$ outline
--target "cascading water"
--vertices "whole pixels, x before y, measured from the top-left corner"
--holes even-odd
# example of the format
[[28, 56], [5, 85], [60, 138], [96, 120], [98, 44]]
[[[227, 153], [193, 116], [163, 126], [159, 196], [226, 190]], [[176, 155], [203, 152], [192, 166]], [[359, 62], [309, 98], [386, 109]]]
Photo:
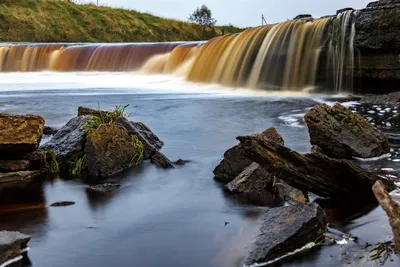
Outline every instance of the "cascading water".
[[[258, 88], [272, 90], [305, 90], [319, 86], [334, 92], [351, 91], [354, 65], [354, 52], [353, 43], [355, 32], [354, 19], [355, 11], [346, 11], [333, 18], [291, 20], [278, 24], [248, 29], [239, 34], [217, 37], [207, 42], [191, 43], [116, 44], [79, 44], [13, 45], [0, 47], [0, 71], [4, 72], [49, 70], [54, 71], [127, 71], [140, 70], [146, 74], [159, 73], [180, 75], [193, 82], [214, 83], [236, 87]], [[321, 83], [321, 69], [327, 73]], [[326, 69], [320, 67], [326, 63]]]

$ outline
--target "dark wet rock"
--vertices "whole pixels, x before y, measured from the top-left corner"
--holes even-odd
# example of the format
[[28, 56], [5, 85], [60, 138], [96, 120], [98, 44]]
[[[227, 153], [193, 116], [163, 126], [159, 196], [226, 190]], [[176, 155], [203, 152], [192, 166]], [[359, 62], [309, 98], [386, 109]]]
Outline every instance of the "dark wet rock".
[[22, 158], [25, 160], [30, 162], [30, 169], [34, 170], [38, 170], [42, 169], [43, 162], [50, 162], [52, 161], [55, 154], [52, 149], [39, 149], [39, 150], [29, 153], [23, 155]]
[[26, 160], [0, 160], [0, 172], [10, 172], [27, 170], [30, 166], [30, 161]]
[[[235, 179], [240, 173], [253, 162], [241, 154], [241, 145], [239, 144], [229, 149], [225, 152], [223, 160], [220, 163], [214, 170], [213, 172], [215, 176], [214, 179], [219, 182], [224, 183], [229, 183]], [[283, 144], [284, 142], [283, 138], [277, 132], [275, 128], [270, 128], [265, 131], [261, 133], [254, 135], [259, 138], [263, 138], [271, 140], [278, 143]]]
[[348, 7], [350, 8], [344, 8], [337, 10], [337, 15], [339, 15], [341, 13], [348, 11], [354, 11], [354, 8]]
[[23, 153], [30, 152], [36, 150], [39, 146], [42, 135], [45, 122], [43, 118], [39, 116], [27, 115], [26, 116], [18, 115], [0, 114], [0, 153], [3, 156], [9, 156], [9, 154]]
[[264, 169], [257, 163], [253, 162], [247, 167], [232, 181], [226, 185], [226, 188], [233, 193], [248, 194], [265, 194], [265, 192], [271, 192], [273, 181], [274, 178]]
[[145, 160], [150, 159], [150, 157], [154, 155], [163, 146], [163, 142], [143, 123], [136, 123], [128, 121], [125, 117], [120, 117], [114, 122], [118, 125], [126, 129], [130, 135], [136, 136], [142, 143], [144, 148], [143, 159]]
[[31, 237], [18, 232], [4, 231], [0, 231], [0, 265], [8, 261], [16, 258], [20, 256], [21, 256], [22, 250], [27, 248], [27, 245], [31, 238]]
[[362, 99], [363, 102], [374, 104], [391, 104], [395, 105], [400, 104], [400, 91], [398, 92], [397, 92], [381, 95], [365, 95]]
[[307, 192], [303, 192], [289, 185], [285, 182], [283, 180], [277, 179], [275, 186], [277, 191], [277, 195], [286, 201], [292, 201], [301, 203], [305, 203], [309, 202], [309, 197]]
[[325, 232], [327, 223], [324, 211], [315, 203], [309, 203], [305, 204], [300, 204], [284, 207], [268, 209], [264, 217], [260, 232], [248, 255], [245, 260], [245, 265], [250, 265], [256, 263], [263, 263], [277, 258], [302, 247], [309, 243], [314, 241]]
[[103, 193], [114, 191], [120, 188], [120, 184], [112, 183], [105, 183], [103, 184], [102, 184], [90, 186], [87, 188], [89, 189], [96, 192]]
[[63, 207], [75, 205], [75, 202], [69, 201], [59, 201], [61, 202], [57, 202], [50, 205], [52, 207]]
[[107, 121], [106, 117], [107, 118], [109, 118], [112, 113], [113, 112], [88, 108], [80, 106], [79, 108], [78, 106], [78, 117], [81, 116], [91, 116], [98, 117], [104, 119], [104, 121]]
[[17, 183], [29, 182], [38, 177], [41, 175], [41, 171], [20, 171], [18, 172], [17, 172], [0, 173], [0, 186], [2, 185], [6, 185], [10, 184]]
[[384, 134], [360, 115], [352, 112], [340, 104], [331, 107], [325, 104], [314, 106], [305, 116], [305, 120], [308, 126], [311, 142], [311, 144], [319, 146], [327, 155], [340, 158], [349, 158], [356, 157], [367, 158], [380, 156], [389, 152], [388, 139]]
[[[338, 199], [362, 199], [366, 200], [373, 199], [372, 186], [378, 178], [375, 174], [367, 171], [350, 161], [328, 157], [323, 154], [308, 154], [302, 155], [283, 146], [269, 140], [264, 140], [251, 136], [237, 137], [241, 143], [242, 149], [242, 153], [250, 159], [256, 162], [271, 174], [286, 182], [287, 184], [304, 192], [311, 192], [322, 197]], [[385, 184], [388, 189], [393, 190], [395, 186], [392, 181], [384, 180]]]
[[361, 81], [361, 85], [364, 93], [367, 92], [379, 94], [398, 91], [398, 82], [400, 79], [400, 62], [399, 58], [400, 42], [400, 36], [399, 32], [400, 26], [400, 2], [396, 0], [386, 1], [380, 1], [368, 4], [368, 8], [361, 10], [357, 13], [355, 23], [355, 29], [356, 33], [354, 41], [354, 46], [357, 52], [355, 62], [359, 62], [357, 69], [354, 73], [354, 82]]
[[57, 128], [48, 126], [44, 126], [43, 133], [43, 135], [54, 135], [60, 130]]
[[126, 129], [114, 124], [102, 124], [98, 129], [89, 131], [87, 135], [85, 148], [84, 151], [86, 156], [85, 160], [88, 169], [89, 175], [99, 177], [108, 177], [124, 171], [140, 161], [139, 151], [135, 151], [135, 148], [132, 143], [132, 140]]
[[228, 150], [224, 153], [223, 159], [220, 163], [214, 170], [213, 172], [215, 176], [214, 179], [219, 182], [224, 183], [228, 183], [232, 181], [247, 167], [253, 162], [248, 159], [241, 154], [241, 145], [236, 145]]
[[175, 162], [173, 163], [176, 165], [182, 166], [186, 165], [186, 163], [187, 161], [180, 159]]
[[174, 166], [172, 162], [162, 153], [160, 151], [156, 151], [155, 154], [150, 157], [150, 162], [160, 167], [165, 169], [174, 168]]
[[88, 121], [94, 117], [88, 116], [81, 116], [73, 118], [57, 132], [57, 134], [53, 136], [51, 140], [50, 140], [41, 147], [44, 150], [49, 149], [53, 150], [55, 154], [60, 165], [60, 170], [65, 173], [69, 171], [71, 165], [79, 158], [83, 156], [83, 152], [85, 144], [85, 137], [88, 131], [84, 126]]

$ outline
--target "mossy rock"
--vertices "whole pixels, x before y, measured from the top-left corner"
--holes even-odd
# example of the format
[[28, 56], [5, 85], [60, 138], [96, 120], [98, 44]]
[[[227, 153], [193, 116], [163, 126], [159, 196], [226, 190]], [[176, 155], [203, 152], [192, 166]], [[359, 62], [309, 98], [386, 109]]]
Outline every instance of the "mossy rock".
[[141, 152], [136, 147], [132, 145], [132, 139], [126, 129], [114, 124], [103, 124], [96, 129], [88, 132], [84, 151], [86, 156], [85, 160], [86, 162], [88, 172], [90, 176], [103, 177], [109, 177], [125, 170], [136, 164], [139, 164], [138, 160]]

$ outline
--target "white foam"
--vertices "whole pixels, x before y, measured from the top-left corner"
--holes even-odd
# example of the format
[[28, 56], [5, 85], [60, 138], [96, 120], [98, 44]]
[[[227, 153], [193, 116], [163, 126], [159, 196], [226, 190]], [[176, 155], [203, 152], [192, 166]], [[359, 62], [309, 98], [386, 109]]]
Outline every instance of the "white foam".
[[343, 239], [335, 242], [338, 243], [336, 244], [343, 245], [348, 244], [348, 240], [347, 242], [346, 238]]
[[361, 161], [373, 161], [389, 158], [391, 157], [391, 154], [390, 153], [377, 157], [368, 158], [364, 158], [352, 157], [355, 159]]
[[251, 265], [247, 266], [248, 265], [244, 265], [244, 267], [256, 267], [265, 266], [276, 262], [285, 258], [296, 254], [302, 251], [307, 250], [312, 248], [317, 245], [313, 242], [307, 244], [301, 248], [288, 253], [282, 256], [264, 263], [255, 263]]
[[15, 258], [7, 261], [0, 265], [0, 267], [5, 267], [19, 261], [23, 259], [23, 257], [21, 256], [19, 256]]
[[375, 114], [376, 112], [371, 110], [367, 112], [370, 114]]
[[383, 168], [380, 170], [390, 172], [396, 171], [392, 168]]

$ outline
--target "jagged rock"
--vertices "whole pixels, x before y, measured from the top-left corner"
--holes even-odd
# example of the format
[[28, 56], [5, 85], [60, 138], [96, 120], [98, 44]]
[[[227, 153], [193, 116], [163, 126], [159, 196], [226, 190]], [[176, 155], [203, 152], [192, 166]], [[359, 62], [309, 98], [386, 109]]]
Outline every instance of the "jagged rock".
[[220, 163], [214, 170], [213, 172], [215, 176], [214, 179], [219, 182], [224, 183], [228, 183], [232, 181], [247, 167], [253, 162], [248, 159], [241, 154], [241, 145], [236, 145], [228, 150], [224, 153], [223, 159]]
[[21, 256], [22, 250], [27, 248], [27, 245], [31, 238], [31, 237], [18, 232], [4, 231], [0, 231], [0, 265], [1, 265], [10, 260], [17, 258], [17, 257]]
[[293, 201], [301, 203], [305, 203], [309, 202], [308, 192], [303, 192], [289, 185], [285, 182], [283, 180], [277, 179], [275, 186], [277, 189], [277, 195], [286, 201]]
[[136, 136], [142, 143], [144, 148], [143, 159], [145, 160], [150, 159], [150, 157], [154, 155], [163, 146], [163, 142], [144, 124], [139, 122], [139, 123], [130, 122], [125, 117], [121, 117], [116, 119], [115, 123], [126, 129], [130, 135]]
[[81, 116], [89, 116], [100, 117], [107, 121], [106, 117], [107, 118], [109, 118], [109, 116], [113, 113], [109, 111], [97, 110], [80, 106], [79, 108], [78, 106], [78, 117]]
[[102, 193], [109, 192], [113, 191], [119, 188], [120, 186], [120, 184], [112, 183], [106, 183], [97, 185], [89, 186], [88, 189], [93, 190], [93, 191]]
[[62, 207], [75, 205], [75, 202], [69, 201], [59, 201], [61, 202], [57, 202], [50, 205], [52, 207]]
[[253, 162], [247, 167], [232, 181], [226, 185], [227, 189], [233, 193], [248, 194], [265, 194], [266, 191], [271, 192], [273, 181], [274, 178], [264, 169], [257, 163]]
[[86, 164], [90, 175], [98, 177], [108, 177], [121, 172], [129, 168], [140, 160], [139, 151], [135, 151], [135, 148], [132, 143], [132, 140], [126, 129], [114, 124], [102, 124], [98, 129], [89, 131], [86, 138], [86, 143], [84, 151], [86, 156]]
[[356, 157], [367, 158], [380, 156], [389, 152], [388, 140], [386, 136], [360, 115], [352, 113], [350, 110], [339, 104], [332, 107], [325, 104], [314, 106], [305, 116], [305, 120], [308, 126], [311, 142], [311, 144], [319, 146], [327, 155], [340, 158], [349, 158]]
[[29, 168], [30, 164], [31, 163], [27, 160], [0, 160], [0, 172], [10, 172], [27, 170]]
[[[341, 199], [373, 199], [372, 186], [376, 181], [378, 177], [372, 173], [367, 171], [350, 161], [330, 158], [322, 154], [308, 154], [302, 155], [270, 140], [264, 140], [251, 136], [246, 136], [242, 137], [238, 137], [242, 147], [242, 153], [250, 159], [256, 162], [271, 174], [276, 176], [283, 180], [288, 184], [304, 192], [310, 192], [323, 197]], [[392, 181], [384, 180], [385, 186], [389, 189], [393, 190], [395, 186]]]
[[44, 126], [43, 133], [43, 135], [54, 135], [60, 130], [57, 128], [48, 126]]
[[39, 146], [43, 131], [45, 121], [42, 117], [38, 116], [28, 115], [24, 116], [18, 115], [0, 114], [0, 152], [1, 156], [10, 156], [10, 154], [24, 153], [29, 152], [36, 150]]
[[19, 183], [28, 182], [41, 175], [41, 171], [21, 171], [17, 172], [0, 173], [0, 186], [2, 185], [6, 185], [14, 183]]
[[170, 168], [174, 168], [174, 166], [172, 162], [162, 153], [160, 151], [156, 151], [155, 154], [150, 157], [150, 162], [162, 168], [166, 169]]
[[[214, 179], [219, 182], [225, 183], [229, 183], [235, 179], [245, 168], [252, 164], [252, 161], [247, 158], [241, 154], [241, 148], [240, 144], [229, 149], [225, 152], [223, 160], [220, 163], [214, 170], [213, 172], [215, 176]], [[270, 128], [265, 131], [261, 133], [254, 135], [260, 138], [265, 138], [283, 144], [284, 142], [283, 138], [277, 132], [275, 128]]]
[[88, 130], [83, 127], [88, 121], [94, 117], [88, 116], [81, 116], [73, 118], [65, 125], [46, 143], [41, 147], [44, 150], [49, 149], [53, 150], [55, 154], [60, 165], [60, 170], [63, 174], [69, 171], [71, 165], [78, 159], [83, 156], [83, 152], [85, 143], [85, 137]]
[[350, 8], [344, 8], [337, 10], [337, 15], [339, 15], [341, 13], [348, 11], [354, 11], [354, 8], [348, 7]]
[[294, 20], [311, 21], [315, 20], [314, 19], [311, 14], [299, 14], [301, 15], [296, 15], [298, 16], [294, 17]]
[[384, 185], [381, 181], [377, 181], [372, 188], [376, 198], [389, 217], [389, 222], [392, 228], [393, 235], [393, 239], [395, 244], [396, 252], [400, 255], [400, 205], [393, 200], [388, 193]]
[[264, 216], [260, 232], [248, 255], [245, 260], [245, 265], [248, 266], [257, 263], [267, 262], [300, 248], [311, 242], [313, 242], [321, 235], [325, 232], [327, 223], [324, 211], [315, 203], [309, 203], [269, 209]]

